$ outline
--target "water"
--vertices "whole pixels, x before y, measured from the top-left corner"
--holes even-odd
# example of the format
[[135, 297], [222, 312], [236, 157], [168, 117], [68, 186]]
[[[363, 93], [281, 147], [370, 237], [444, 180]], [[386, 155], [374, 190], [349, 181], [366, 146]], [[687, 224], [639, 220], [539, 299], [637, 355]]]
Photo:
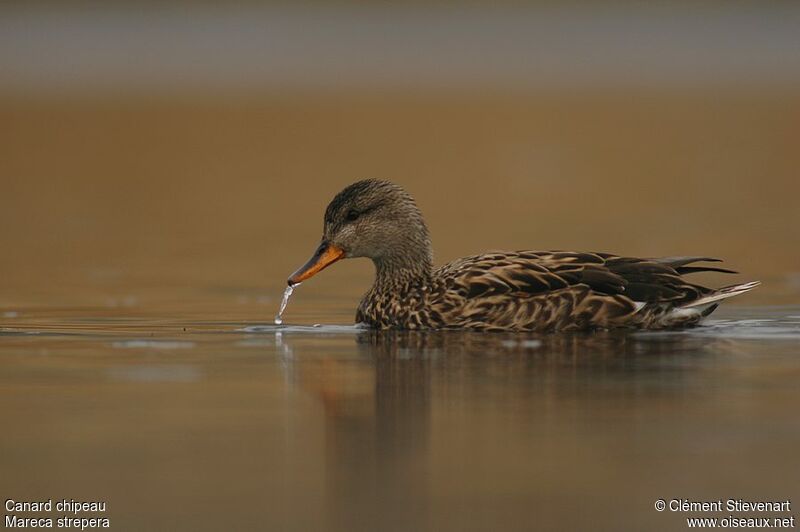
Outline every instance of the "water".
[[296, 286], [298, 286], [302, 283], [296, 283], [293, 285], [288, 285], [284, 292], [278, 312], [274, 319], [274, 323], [277, 325], [281, 325], [283, 323], [282, 316], [288, 304], [288, 302]]
[[[687, 331], [550, 335], [450, 332], [380, 332], [348, 325], [274, 324], [223, 319], [211, 314], [162, 316], [129, 309], [16, 309], [4, 318], [0, 332], [0, 378], [5, 428], [0, 447], [3, 492], [14, 497], [59, 497], [107, 500], [112, 526], [122, 529], [180, 529], [382, 530], [677, 529], [683, 516], [653, 511], [653, 501], [661, 497], [798, 499], [800, 376], [800, 307], [730, 307], [719, 310], [705, 327]], [[343, 302], [326, 313], [347, 324], [351, 309]]]

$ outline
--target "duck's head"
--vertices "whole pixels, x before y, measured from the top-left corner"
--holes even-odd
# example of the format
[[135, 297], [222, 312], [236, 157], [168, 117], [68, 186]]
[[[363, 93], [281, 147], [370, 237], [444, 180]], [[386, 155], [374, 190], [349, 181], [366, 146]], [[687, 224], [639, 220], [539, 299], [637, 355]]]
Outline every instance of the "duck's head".
[[379, 270], [418, 269], [429, 269], [432, 262], [431, 246], [427, 228], [421, 214], [412, 197], [399, 186], [390, 182], [374, 179], [367, 179], [350, 185], [336, 195], [325, 211], [322, 241], [310, 260], [289, 277], [288, 284], [293, 285], [304, 281], [331, 264], [343, 258], [367, 257], [373, 260]]

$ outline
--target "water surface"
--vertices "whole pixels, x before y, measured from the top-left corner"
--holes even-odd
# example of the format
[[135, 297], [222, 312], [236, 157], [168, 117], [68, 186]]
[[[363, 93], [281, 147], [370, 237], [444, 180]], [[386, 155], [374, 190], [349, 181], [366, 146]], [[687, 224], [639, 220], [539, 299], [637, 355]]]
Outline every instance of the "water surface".
[[17, 497], [63, 497], [107, 500], [112, 525], [120, 529], [463, 530], [558, 528], [673, 529], [682, 526], [681, 515], [653, 511], [656, 498], [797, 498], [800, 389], [800, 307], [732, 307], [715, 314], [705, 327], [683, 332], [535, 335], [446, 332], [378, 332], [347, 325], [347, 308], [333, 313], [343, 325], [292, 324], [291, 306], [285, 324], [220, 319], [211, 315], [181, 319], [144, 315], [141, 311], [97, 309], [5, 311], [0, 331], [0, 383], [5, 428], [0, 449], [3, 490]]

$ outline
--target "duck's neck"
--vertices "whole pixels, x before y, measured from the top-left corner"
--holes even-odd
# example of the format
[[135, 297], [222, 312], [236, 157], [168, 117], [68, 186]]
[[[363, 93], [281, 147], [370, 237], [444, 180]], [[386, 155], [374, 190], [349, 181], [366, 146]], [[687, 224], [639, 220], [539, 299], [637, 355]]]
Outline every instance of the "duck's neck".
[[391, 289], [400, 285], [423, 283], [431, 278], [433, 270], [432, 255], [429, 241], [426, 246], [418, 248], [414, 251], [408, 251], [387, 256], [373, 259], [376, 270], [374, 289], [379, 290]]

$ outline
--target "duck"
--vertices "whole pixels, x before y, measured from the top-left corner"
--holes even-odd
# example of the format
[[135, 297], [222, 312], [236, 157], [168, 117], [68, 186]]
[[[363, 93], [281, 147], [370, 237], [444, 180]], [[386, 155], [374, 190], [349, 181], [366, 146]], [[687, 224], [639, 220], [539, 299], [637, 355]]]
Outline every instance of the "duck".
[[702, 256], [639, 258], [599, 252], [549, 251], [494, 251], [462, 258], [434, 268], [431, 236], [422, 214], [412, 196], [403, 187], [386, 180], [368, 179], [351, 184], [336, 194], [325, 210], [322, 240], [309, 260], [287, 278], [292, 288], [342, 259], [371, 258], [375, 268], [375, 280], [356, 308], [355, 322], [373, 329], [559, 332], [622, 329], [679, 329], [697, 325], [724, 300], [748, 292], [761, 284], [757, 281], [711, 289], [687, 281], [686, 275], [701, 272], [738, 273], [712, 264], [721, 260]]

